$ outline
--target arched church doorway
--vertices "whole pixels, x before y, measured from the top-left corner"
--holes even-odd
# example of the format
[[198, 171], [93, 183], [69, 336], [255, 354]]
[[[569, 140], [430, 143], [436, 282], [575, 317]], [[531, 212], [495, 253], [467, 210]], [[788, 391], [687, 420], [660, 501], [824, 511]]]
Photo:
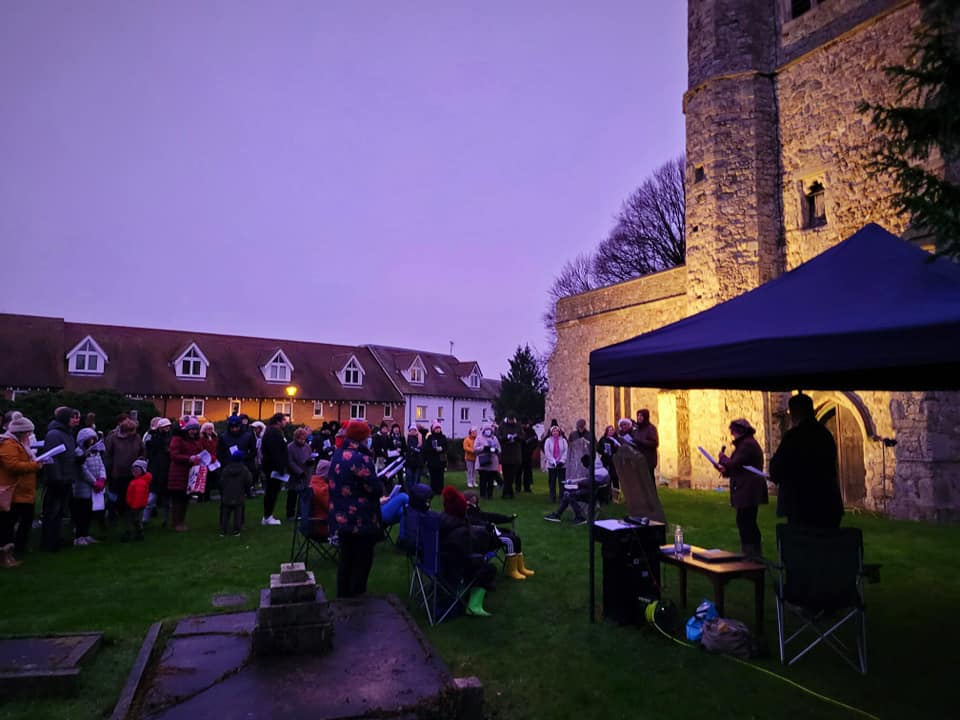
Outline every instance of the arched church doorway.
[[863, 432], [852, 411], [845, 406], [834, 402], [829, 402], [818, 409], [818, 420], [832, 433], [838, 449], [838, 474], [843, 500], [845, 506], [863, 506], [866, 495], [866, 471], [864, 461], [864, 439]]

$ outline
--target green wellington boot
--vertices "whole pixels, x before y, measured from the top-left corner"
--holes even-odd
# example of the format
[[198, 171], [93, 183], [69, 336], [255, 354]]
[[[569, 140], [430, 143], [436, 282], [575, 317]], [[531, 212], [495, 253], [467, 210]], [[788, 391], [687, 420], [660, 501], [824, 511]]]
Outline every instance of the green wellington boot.
[[491, 614], [483, 609], [483, 602], [486, 592], [485, 588], [475, 587], [470, 592], [466, 613], [473, 616], [491, 616]]

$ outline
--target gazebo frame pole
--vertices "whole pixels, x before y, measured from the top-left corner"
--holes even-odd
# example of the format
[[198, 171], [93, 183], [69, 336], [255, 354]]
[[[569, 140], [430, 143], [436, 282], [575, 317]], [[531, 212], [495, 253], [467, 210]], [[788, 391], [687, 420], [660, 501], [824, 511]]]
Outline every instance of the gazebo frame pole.
[[595, 560], [594, 529], [596, 498], [595, 475], [595, 457], [596, 443], [592, 440], [595, 427], [596, 411], [595, 405], [596, 399], [596, 386], [591, 382], [589, 390], [589, 419], [588, 434], [591, 439], [590, 446], [588, 476], [590, 486], [588, 516], [589, 570], [589, 614], [591, 623], [595, 623]]

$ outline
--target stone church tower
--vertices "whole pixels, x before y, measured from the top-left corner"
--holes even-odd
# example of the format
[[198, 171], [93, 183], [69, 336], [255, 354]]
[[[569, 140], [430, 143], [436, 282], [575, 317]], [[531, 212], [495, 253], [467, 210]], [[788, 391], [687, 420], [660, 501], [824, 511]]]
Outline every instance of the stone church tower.
[[[546, 414], [568, 427], [588, 413], [588, 352], [701, 311], [769, 281], [843, 240], [868, 222], [877, 222], [898, 235], [907, 229], [906, 219], [896, 215], [889, 202], [892, 186], [866, 173], [875, 137], [868, 120], [855, 109], [861, 101], [893, 102], [896, 94], [882, 68], [904, 62], [921, 14], [917, 0], [688, 0], [688, 89], [682, 101], [686, 120], [686, 266], [561, 300], [556, 307], [557, 346], [547, 366], [550, 383]], [[960, 403], [954, 393], [812, 392], [820, 419], [836, 436], [846, 505], [889, 512], [897, 516], [941, 520], [960, 519]], [[598, 388], [598, 430], [641, 407], [649, 408], [661, 434], [660, 472], [672, 485], [708, 488], [719, 483], [714, 469], [695, 452], [698, 444], [716, 452], [728, 440], [728, 421], [743, 415], [753, 423], [768, 459], [787, 424], [785, 394], [704, 390], [660, 391], [654, 389]]]

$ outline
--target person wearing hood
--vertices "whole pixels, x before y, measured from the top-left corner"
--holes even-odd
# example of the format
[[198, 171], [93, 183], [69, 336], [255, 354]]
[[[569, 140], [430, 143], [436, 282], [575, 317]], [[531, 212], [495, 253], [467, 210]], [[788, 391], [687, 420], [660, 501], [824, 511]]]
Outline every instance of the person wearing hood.
[[109, 516], [113, 519], [127, 516], [126, 494], [127, 488], [132, 477], [132, 463], [143, 455], [141, 438], [137, 432], [138, 422], [128, 417], [121, 421], [117, 428], [106, 437], [103, 459], [108, 475], [109, 496], [113, 501]]
[[331, 529], [336, 532], [340, 549], [337, 577], [337, 598], [354, 597], [365, 593], [373, 561], [375, 544], [382, 538], [382, 526], [380, 502], [383, 492], [383, 485], [376, 473], [371, 452], [367, 445], [370, 434], [369, 425], [363, 420], [353, 420], [344, 427], [344, 442], [334, 455], [328, 471]]
[[29, 448], [29, 440], [35, 425], [16, 411], [6, 423], [6, 432], [0, 436], [0, 492], [9, 496], [10, 505], [8, 510], [0, 510], [0, 568], [13, 568], [21, 564], [13, 554], [25, 552], [33, 518], [36, 490], [37, 473], [43, 465], [35, 460]]
[[481, 434], [474, 442], [474, 451], [476, 455], [477, 468], [479, 479], [479, 490], [481, 499], [492, 499], [494, 484], [499, 475], [500, 457], [500, 444], [491, 426], [483, 427]]
[[503, 424], [499, 429], [498, 436], [502, 450], [501, 459], [504, 483], [502, 497], [506, 499], [514, 497], [514, 492], [521, 493], [522, 487], [521, 468], [522, 464], [523, 444], [522, 431], [513, 413], [508, 413]]
[[423, 452], [425, 462], [430, 478], [430, 485], [435, 494], [439, 494], [444, 489], [444, 474], [447, 462], [447, 452], [448, 444], [446, 436], [443, 434], [442, 427], [438, 421], [431, 426], [431, 432], [424, 441]]
[[768, 492], [765, 478], [745, 468], [749, 466], [759, 471], [763, 469], [764, 459], [762, 450], [755, 438], [755, 430], [745, 418], [732, 420], [729, 427], [733, 439], [734, 451], [730, 457], [721, 452], [718, 458], [717, 467], [721, 474], [730, 479], [730, 504], [736, 511], [736, 521], [741, 543], [741, 552], [749, 558], [762, 558], [762, 544], [761, 533], [757, 521], [759, 504], [768, 504]]
[[172, 438], [170, 445], [170, 465], [167, 486], [171, 509], [171, 523], [175, 532], [184, 532], [188, 529], [185, 523], [187, 508], [187, 494], [190, 469], [194, 466], [200, 464], [202, 448], [200, 437], [200, 423], [192, 417], [181, 427], [181, 433]]
[[79, 469], [75, 452], [76, 446], [73, 431], [79, 425], [80, 412], [72, 408], [61, 406], [55, 410], [54, 419], [49, 423], [42, 450], [43, 454], [63, 444], [65, 450], [51, 459], [44, 467], [44, 480], [45, 486], [42, 504], [42, 518], [41, 549], [49, 551], [57, 551], [61, 545], [61, 528], [72, 488], [77, 479]]
[[103, 446], [96, 431], [89, 427], [84, 427], [78, 432], [76, 453], [80, 463], [79, 471], [72, 490], [71, 512], [74, 528], [74, 546], [83, 546], [96, 542], [90, 535], [90, 527], [93, 510], [93, 496], [94, 492], [103, 493], [107, 476], [101, 453]]

